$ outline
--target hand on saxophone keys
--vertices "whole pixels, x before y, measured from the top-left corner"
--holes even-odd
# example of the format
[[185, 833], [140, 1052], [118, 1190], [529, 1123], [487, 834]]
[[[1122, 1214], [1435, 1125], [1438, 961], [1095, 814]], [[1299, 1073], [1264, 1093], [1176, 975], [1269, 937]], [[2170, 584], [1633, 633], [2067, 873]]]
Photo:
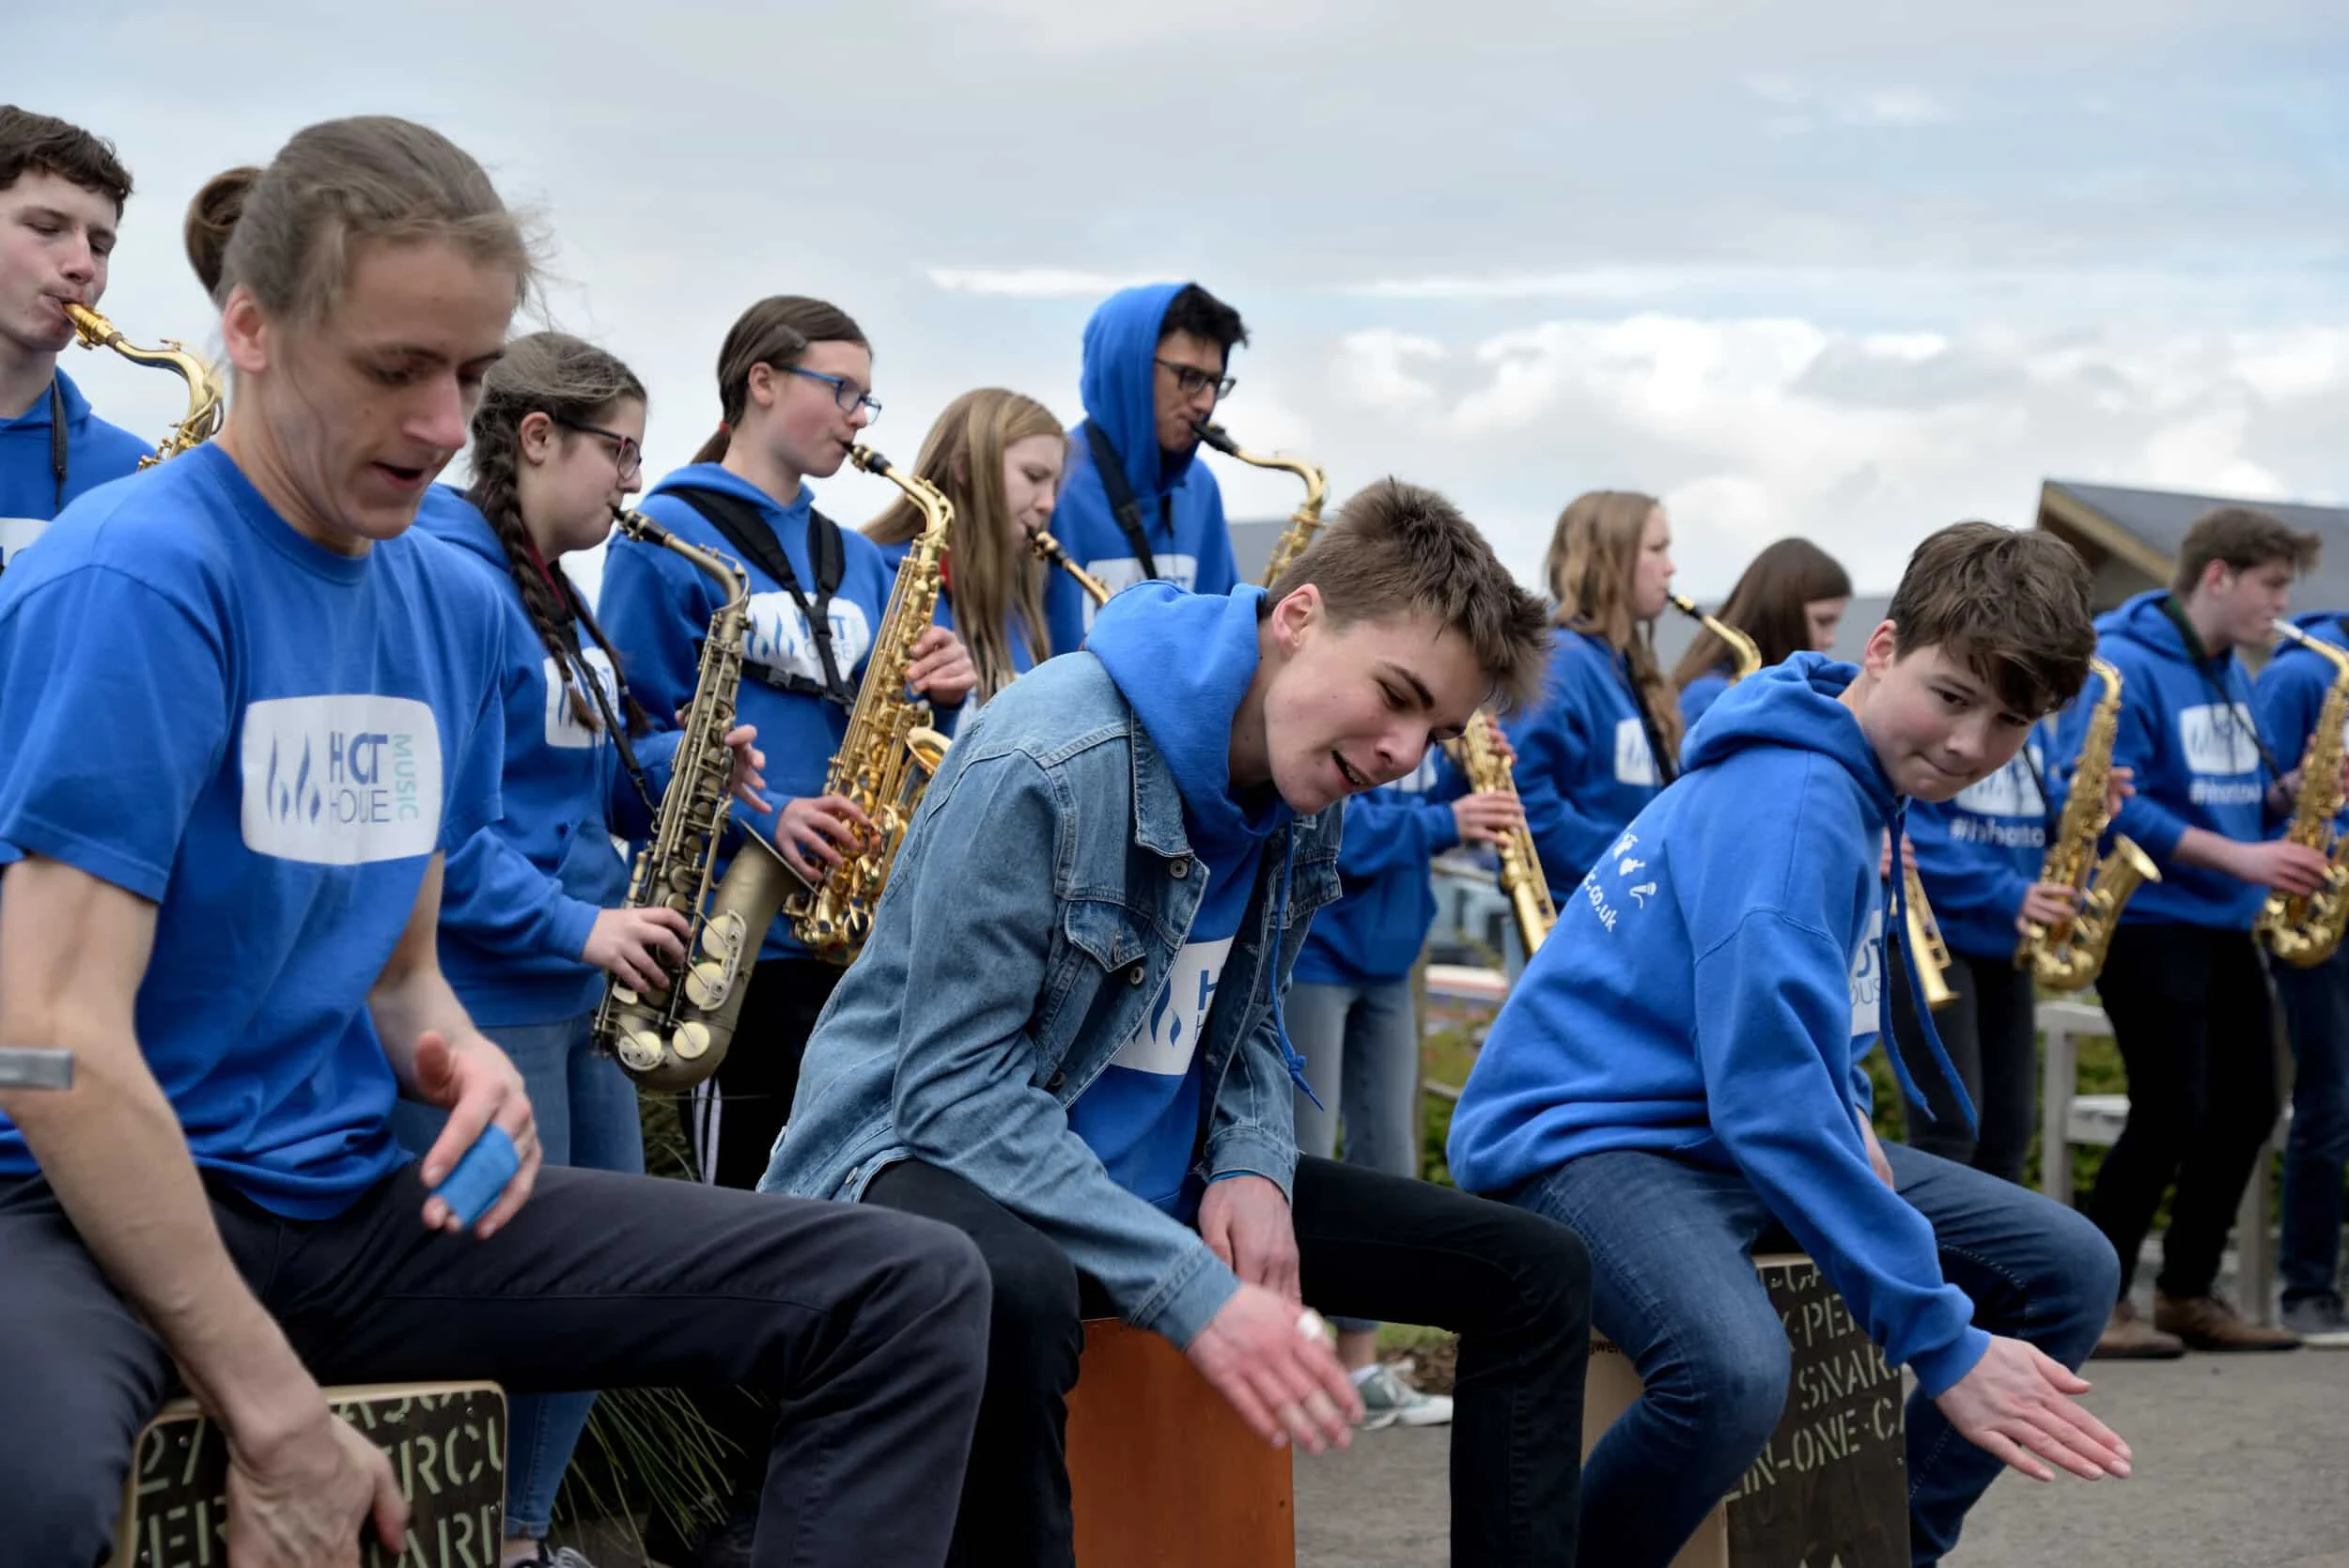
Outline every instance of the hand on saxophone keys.
[[788, 800], [781, 809], [773, 836], [774, 846], [792, 869], [812, 886], [821, 884], [829, 869], [841, 865], [846, 856], [861, 853], [878, 835], [879, 830], [868, 815], [856, 802], [838, 793]]
[[932, 625], [916, 637], [912, 649], [913, 659], [907, 671], [906, 683], [910, 690], [941, 706], [951, 707], [961, 704], [977, 684], [977, 675], [965, 645], [952, 630]]
[[1514, 832], [1524, 824], [1524, 812], [1520, 798], [1511, 793], [1495, 791], [1471, 794], [1456, 799], [1450, 804], [1458, 836], [1463, 844], [1485, 844], [1499, 847], [1506, 846]]

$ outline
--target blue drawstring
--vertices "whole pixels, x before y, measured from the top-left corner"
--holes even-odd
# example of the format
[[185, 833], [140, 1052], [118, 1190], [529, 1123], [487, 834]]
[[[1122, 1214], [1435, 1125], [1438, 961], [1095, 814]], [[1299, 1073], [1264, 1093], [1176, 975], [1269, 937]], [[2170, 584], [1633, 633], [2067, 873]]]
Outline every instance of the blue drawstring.
[[[1905, 831], [1906, 801], [1904, 798], [1893, 814], [1890, 831], [1893, 854], [1890, 885], [1891, 910], [1887, 945], [1897, 945], [1916, 1017], [1935, 1064], [1955, 1099], [1969, 1136], [1978, 1132], [1978, 1119], [1970, 1098], [1938, 1034], [1922, 991], [1916, 956], [1908, 952], [1906, 939], [1907, 926], [1906, 877], [1900, 868], [1899, 846]], [[1897, 1081], [1907, 1099], [1937, 1124], [1938, 1119], [1910, 1076], [1893, 1029], [1890, 987], [1879, 988], [1879, 1036]]]
[[1287, 829], [1286, 848], [1270, 954], [1270, 974], [1274, 1023], [1280, 1046], [1293, 1081], [1319, 1110], [1328, 1110], [1305, 1079], [1305, 1059], [1294, 1048], [1285, 1027], [1279, 966], [1287, 922], [1291, 876], [1294, 861], [1296, 829], [1293, 824]]

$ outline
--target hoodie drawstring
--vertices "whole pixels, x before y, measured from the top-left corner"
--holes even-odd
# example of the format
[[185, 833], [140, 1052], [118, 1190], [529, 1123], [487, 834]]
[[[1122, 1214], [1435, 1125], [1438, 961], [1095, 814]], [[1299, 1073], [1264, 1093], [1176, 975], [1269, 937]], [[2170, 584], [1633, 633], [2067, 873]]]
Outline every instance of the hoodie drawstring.
[[[1913, 1010], [1935, 1065], [1953, 1095], [1969, 1136], [1978, 1131], [1978, 1117], [1969, 1096], [1939, 1036], [1924, 996], [1915, 955], [1909, 953], [1906, 939], [1907, 924], [1906, 877], [1897, 869], [1898, 846], [1905, 833], [1906, 798], [1895, 809], [1890, 830], [1896, 868], [1888, 878], [1891, 887], [1889, 944], [1900, 952]], [[1909, 1073], [1893, 1029], [1890, 987], [1879, 987], [1879, 1035], [1897, 1081], [1906, 1098], [1933, 1121], [1939, 1122]]]

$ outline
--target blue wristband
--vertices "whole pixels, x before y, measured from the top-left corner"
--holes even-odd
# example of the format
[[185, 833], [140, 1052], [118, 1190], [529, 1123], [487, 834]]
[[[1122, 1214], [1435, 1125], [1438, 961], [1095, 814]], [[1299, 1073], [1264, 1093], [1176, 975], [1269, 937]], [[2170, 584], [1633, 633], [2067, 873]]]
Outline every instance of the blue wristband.
[[491, 1123], [460, 1159], [453, 1171], [430, 1194], [445, 1202], [463, 1227], [469, 1228], [490, 1208], [519, 1169], [519, 1155], [511, 1139], [502, 1128]]

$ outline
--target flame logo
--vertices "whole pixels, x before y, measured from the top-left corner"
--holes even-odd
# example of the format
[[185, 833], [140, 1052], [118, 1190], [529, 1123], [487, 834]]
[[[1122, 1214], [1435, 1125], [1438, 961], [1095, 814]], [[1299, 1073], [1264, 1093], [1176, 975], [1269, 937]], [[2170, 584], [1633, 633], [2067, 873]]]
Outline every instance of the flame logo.
[[298, 815], [315, 824], [323, 807], [323, 796], [313, 778], [313, 760], [310, 741], [304, 737], [300, 762], [289, 781], [285, 776], [278, 739], [272, 738], [263, 794], [272, 815], [280, 822], [293, 821]]

